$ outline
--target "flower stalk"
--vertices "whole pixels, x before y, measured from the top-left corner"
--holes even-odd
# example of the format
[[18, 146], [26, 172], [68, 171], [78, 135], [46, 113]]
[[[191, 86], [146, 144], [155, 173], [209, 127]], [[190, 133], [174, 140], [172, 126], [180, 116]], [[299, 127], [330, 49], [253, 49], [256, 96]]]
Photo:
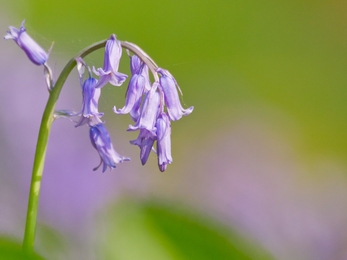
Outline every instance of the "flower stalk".
[[[129, 76], [118, 71], [123, 48], [127, 50], [130, 59], [132, 75], [127, 89], [125, 106], [121, 109], [113, 108], [116, 114], [129, 114], [135, 125], [129, 125], [128, 131], [140, 131], [137, 139], [129, 142], [140, 147], [140, 158], [143, 165], [146, 163], [151, 151], [157, 152], [159, 170], [163, 172], [172, 161], [171, 150], [171, 121], [176, 121], [192, 112], [194, 107], [184, 109], [180, 102], [178, 92], [182, 93], [175, 79], [168, 71], [161, 68], [139, 47], [132, 43], [124, 41], [118, 41], [114, 33], [106, 40], [98, 42], [86, 48], [68, 62], [55, 82], [50, 68], [47, 63], [50, 51], [46, 53], [27, 33], [23, 23], [19, 29], [11, 26], [4, 39], [13, 39], [35, 65], [43, 66], [46, 83], [49, 93], [49, 97], [44, 110], [39, 131], [35, 154], [30, 187], [27, 213], [23, 244], [23, 249], [27, 255], [33, 254], [41, 184], [48, 141], [53, 121], [60, 117], [70, 118], [78, 116], [80, 118], [75, 127], [87, 124], [90, 128], [90, 140], [100, 157], [100, 164], [94, 170], [98, 169], [101, 164], [103, 173], [107, 168], [114, 169], [117, 164], [131, 159], [120, 155], [114, 150], [109, 133], [101, 120], [103, 113], [98, 113], [98, 102], [102, 87], [109, 83], [114, 86], [121, 86]], [[82, 90], [82, 108], [80, 112], [75, 112], [67, 110], [55, 111], [55, 107], [66, 79], [76, 65], [77, 66]], [[104, 64], [102, 68], [91, 68], [83, 61], [84, 57], [93, 52], [105, 47]], [[89, 77], [83, 82], [84, 68], [89, 70]], [[153, 75], [154, 82], [150, 81], [149, 70]], [[154, 142], [157, 142], [157, 151], [153, 149]], [[93, 72], [98, 78], [93, 77]]]
[[63, 86], [69, 74], [76, 65], [76, 57], [84, 57], [93, 52], [105, 46], [106, 40], [94, 44], [81, 51], [78, 55], [70, 60], [64, 68], [50, 92], [49, 96], [42, 118], [37, 142], [33, 168], [32, 171], [32, 176], [29, 194], [28, 206], [27, 213], [25, 230], [23, 244], [23, 250], [29, 254], [33, 253], [36, 228], [37, 216], [42, 176], [43, 172], [47, 146], [52, 124], [54, 120], [54, 113], [55, 107]]
[[[54, 85], [50, 88], [48, 100], [42, 117], [36, 148], [29, 194], [28, 205], [25, 230], [23, 244], [23, 250], [29, 254], [33, 252], [36, 229], [38, 207], [42, 177], [48, 141], [52, 124], [55, 118], [54, 115], [55, 107], [63, 86], [68, 76], [76, 65], [76, 59], [80, 57], [82, 58], [97, 50], [105, 47], [107, 40], [103, 40], [92, 45], [83, 50], [69, 61], [64, 68]], [[121, 41], [121, 46], [137, 55], [148, 67], [153, 74], [156, 81], [159, 80], [156, 71], [158, 67], [150, 57], [136, 45], [128, 42]], [[48, 80], [51, 84], [52, 80]]]

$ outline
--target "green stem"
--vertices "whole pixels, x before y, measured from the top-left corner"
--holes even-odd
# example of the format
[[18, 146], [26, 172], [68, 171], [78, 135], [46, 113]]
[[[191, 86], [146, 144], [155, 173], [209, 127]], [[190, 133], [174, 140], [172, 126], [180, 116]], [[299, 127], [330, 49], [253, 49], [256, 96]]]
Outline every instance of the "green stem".
[[51, 128], [54, 118], [54, 114], [55, 106], [63, 86], [69, 74], [76, 65], [76, 57], [84, 57], [93, 52], [105, 46], [106, 40], [94, 44], [81, 51], [77, 56], [69, 61], [61, 73], [54, 86], [49, 96], [42, 118], [39, 132], [34, 161], [28, 204], [26, 223], [23, 245], [23, 250], [30, 255], [33, 252], [36, 227], [36, 222], [42, 175], [43, 171], [47, 145]]
[[[49, 136], [54, 117], [55, 106], [63, 86], [69, 74], [76, 65], [76, 58], [80, 57], [82, 58], [99, 49], [105, 47], [107, 40], [105, 40], [94, 44], [81, 51], [78, 55], [70, 60], [64, 68], [50, 92], [49, 97], [42, 118], [38, 138], [35, 155], [29, 196], [25, 231], [23, 243], [23, 250], [29, 254], [33, 253], [38, 209], [39, 196], [40, 194], [41, 182], [44, 166], [46, 152]], [[156, 80], [159, 80], [156, 71], [158, 67], [152, 59], [141, 49], [133, 43], [125, 42], [121, 42], [122, 47], [131, 51], [136, 54], [139, 58], [145, 62], [153, 74]]]

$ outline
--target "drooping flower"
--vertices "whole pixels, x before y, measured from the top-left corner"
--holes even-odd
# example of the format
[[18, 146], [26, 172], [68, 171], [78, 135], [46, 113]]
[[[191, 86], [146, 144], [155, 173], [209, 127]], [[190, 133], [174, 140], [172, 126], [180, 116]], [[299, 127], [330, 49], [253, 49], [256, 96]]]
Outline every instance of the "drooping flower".
[[[90, 68], [81, 57], [76, 58], [77, 68], [79, 76], [82, 92], [82, 108], [80, 112], [75, 114], [74, 116], [79, 116], [80, 118], [76, 125], [76, 127], [86, 124], [90, 125], [94, 125], [98, 124], [102, 122], [100, 118], [103, 116], [103, 113], [99, 113], [98, 108], [98, 101], [101, 93], [101, 89], [95, 87], [98, 83], [97, 79], [93, 78]], [[90, 76], [83, 82], [83, 78], [85, 70], [86, 67]]]
[[150, 90], [151, 88], [151, 84], [149, 79], [148, 66], [136, 55], [132, 55], [134, 56], [131, 56], [130, 68], [132, 75], [139, 74], [137, 75], [142, 75], [145, 79], [145, 90], [146, 92]]
[[109, 134], [104, 124], [101, 123], [90, 127], [90, 139], [93, 146], [98, 152], [101, 160], [99, 165], [92, 170], [96, 171], [102, 164], [103, 166], [102, 172], [105, 172], [108, 166], [111, 169], [116, 168], [116, 164], [120, 163], [124, 161], [130, 161], [130, 158], [127, 158], [120, 155], [114, 150]]
[[158, 92], [156, 91], [157, 89], [157, 83], [154, 83], [151, 90], [146, 94], [140, 115], [137, 120], [136, 124], [134, 125], [135, 126], [129, 125], [128, 131], [135, 131], [141, 129], [146, 129], [151, 132], [155, 135], [155, 123], [159, 112], [160, 102], [160, 96]]
[[139, 135], [137, 138], [137, 139], [130, 141], [131, 144], [139, 146], [140, 150], [140, 158], [142, 165], [145, 165], [148, 159], [150, 153], [152, 149], [154, 142], [156, 139], [156, 135], [146, 129], [142, 128], [143, 129], [140, 129]]
[[113, 109], [116, 114], [125, 114], [130, 113], [131, 118], [136, 122], [140, 114], [140, 107], [143, 93], [147, 92], [150, 88], [150, 84], [148, 72], [148, 68], [135, 54], [131, 58], [131, 64], [130, 68], [132, 73], [132, 76], [129, 83], [126, 94], [126, 102], [124, 107], [120, 109], [116, 109], [116, 107]]
[[132, 75], [136, 74], [140, 74], [139, 72], [141, 68], [141, 66], [143, 63], [141, 59], [136, 55], [132, 55], [130, 58], [130, 68]]
[[104, 113], [99, 113], [98, 110], [98, 101], [101, 93], [101, 89], [99, 88], [95, 88], [96, 85], [98, 81], [94, 78], [90, 77], [85, 80], [85, 81], [82, 87], [82, 94], [83, 98], [82, 105], [82, 109], [80, 113], [80, 119], [76, 126], [80, 126], [86, 124], [91, 124], [101, 123], [100, 117], [102, 117]]
[[135, 119], [138, 117], [140, 105], [142, 98], [144, 88], [145, 84], [145, 80], [143, 76], [136, 74], [134, 75], [133, 75], [129, 83], [129, 85], [126, 94], [126, 98], [125, 105], [124, 107], [120, 109], [116, 109], [116, 105], [113, 109], [113, 111], [117, 114], [126, 114], [132, 111], [133, 119]]
[[126, 79], [128, 75], [118, 72], [119, 63], [122, 53], [122, 48], [120, 42], [116, 38], [116, 37], [113, 33], [107, 41], [105, 48], [104, 63], [103, 68], [98, 68], [97, 70], [93, 68], [94, 73], [100, 77], [99, 81], [96, 87], [100, 88], [109, 83], [115, 86], [120, 86]]
[[183, 109], [182, 105], [181, 105], [177, 90], [179, 89], [178, 85], [176, 81], [171, 74], [167, 71], [161, 68], [157, 69], [158, 74], [161, 76], [159, 80], [160, 86], [164, 94], [165, 103], [168, 111], [169, 118], [173, 121], [179, 120], [183, 115], [186, 116], [190, 114], [193, 111], [194, 107], [192, 106], [187, 109]]
[[171, 126], [169, 118], [166, 114], [167, 113], [161, 113], [158, 118], [156, 123], [157, 135], [157, 147], [158, 165], [161, 172], [165, 171], [167, 167], [167, 165], [172, 163], [171, 148]]
[[45, 64], [48, 59], [48, 55], [46, 51], [43, 50], [41, 46], [40, 46], [27, 34], [26, 29], [24, 26], [25, 20], [24, 20], [21, 25], [19, 29], [16, 28], [11, 26], [8, 28], [10, 29], [4, 37], [4, 39], [13, 39], [21, 49], [25, 52], [27, 56], [33, 63], [37, 65], [41, 65]]

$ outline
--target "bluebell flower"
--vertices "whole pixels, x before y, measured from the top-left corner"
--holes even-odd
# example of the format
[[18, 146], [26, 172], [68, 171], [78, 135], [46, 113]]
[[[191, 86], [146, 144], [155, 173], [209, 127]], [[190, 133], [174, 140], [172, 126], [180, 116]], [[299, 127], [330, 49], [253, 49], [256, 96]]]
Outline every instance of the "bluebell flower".
[[115, 86], [119, 86], [127, 79], [127, 75], [119, 72], [118, 71], [119, 64], [122, 53], [122, 49], [121, 44], [116, 38], [116, 37], [113, 33], [107, 41], [105, 48], [104, 63], [103, 68], [98, 68], [96, 71], [94, 67], [93, 69], [94, 73], [100, 77], [99, 82], [96, 87], [100, 88], [109, 83]]
[[101, 93], [101, 89], [99, 88], [95, 88], [96, 85], [98, 81], [94, 78], [90, 77], [85, 80], [83, 85], [82, 88], [82, 94], [83, 98], [82, 105], [82, 109], [80, 113], [81, 116], [79, 121], [76, 126], [80, 126], [85, 124], [89, 124], [93, 122], [92, 124], [101, 123], [100, 117], [102, 117], [104, 113], [99, 113], [98, 110], [98, 101]]
[[158, 165], [161, 172], [165, 171], [167, 167], [167, 165], [172, 163], [173, 160], [171, 154], [171, 126], [169, 118], [166, 114], [167, 113], [161, 113], [158, 118], [156, 122], [157, 136], [157, 147]]
[[33, 63], [37, 65], [41, 65], [45, 64], [48, 59], [48, 55], [46, 51], [45, 51], [27, 34], [26, 29], [24, 26], [25, 21], [23, 21], [19, 29], [16, 28], [11, 26], [8, 28], [10, 29], [4, 37], [4, 39], [13, 39], [21, 49], [25, 52], [27, 56]]
[[116, 164], [120, 163], [124, 161], [130, 161], [130, 158], [127, 158], [120, 155], [114, 150], [109, 134], [104, 124], [101, 123], [93, 126], [90, 126], [90, 139], [93, 146], [98, 152], [101, 160], [99, 165], [93, 169], [94, 171], [98, 169], [103, 164], [103, 168], [102, 172], [105, 172], [108, 166], [111, 169], [116, 168]]
[[170, 119], [173, 121], [179, 120], [183, 115], [186, 116], [190, 114], [193, 110], [194, 108], [193, 106], [187, 109], [183, 109], [178, 94], [178, 89], [180, 92], [180, 90], [176, 81], [172, 75], [167, 71], [159, 68], [157, 71], [160, 76], [159, 83], [162, 90], [164, 94], [165, 104], [167, 108], [168, 114]]
[[136, 55], [132, 55], [131, 57], [129, 53], [128, 56], [129, 54], [130, 60], [130, 67], [131, 73], [132, 75], [136, 74], [140, 74], [139, 72], [143, 63], [143, 61]]
[[155, 123], [159, 112], [160, 102], [160, 96], [158, 92], [156, 91], [157, 89], [157, 85], [158, 84], [154, 83], [151, 90], [146, 94], [140, 115], [137, 120], [136, 124], [134, 126], [130, 125], [129, 124], [128, 131], [135, 131], [141, 129], [146, 129], [154, 134], [155, 134], [156, 129], [155, 128]]
[[145, 79], [145, 92], [149, 91], [151, 88], [151, 84], [149, 78], [148, 66], [136, 55], [132, 55], [134, 56], [131, 56], [130, 64], [130, 68], [132, 75], [138, 74], [136, 75], [142, 75]]
[[130, 113], [131, 118], [136, 122], [140, 114], [140, 109], [142, 98], [143, 93], [147, 92], [150, 88], [150, 84], [148, 72], [148, 68], [135, 54], [131, 58], [131, 64], [130, 68], [132, 73], [132, 76], [129, 83], [126, 94], [126, 100], [124, 108], [119, 109], [113, 108], [114, 112], [118, 114], [125, 114]]
[[140, 150], [140, 158], [142, 165], [145, 165], [148, 159], [150, 153], [152, 149], [154, 143], [156, 139], [156, 135], [153, 134], [153, 132], [147, 130], [147, 129], [141, 128], [143, 129], [140, 129], [139, 135], [136, 140], [134, 140], [130, 141], [131, 144], [139, 146]]

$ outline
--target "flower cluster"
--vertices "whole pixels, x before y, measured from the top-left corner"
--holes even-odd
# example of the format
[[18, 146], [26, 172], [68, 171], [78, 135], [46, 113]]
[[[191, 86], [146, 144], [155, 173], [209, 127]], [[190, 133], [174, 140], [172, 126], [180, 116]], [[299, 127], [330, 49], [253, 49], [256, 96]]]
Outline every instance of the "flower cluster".
[[147, 64], [136, 55], [131, 56], [131, 68], [132, 76], [128, 86], [126, 98], [126, 103], [124, 107], [120, 109], [114, 108], [114, 112], [118, 114], [123, 114], [130, 113], [131, 118], [136, 124], [128, 126], [128, 131], [134, 131], [138, 130], [139, 134], [136, 140], [129, 141], [130, 143], [139, 146], [140, 150], [140, 158], [143, 165], [147, 162], [150, 153], [153, 148], [155, 140], [157, 148], [158, 164], [160, 171], [165, 171], [168, 164], [172, 164], [171, 147], [171, 121], [179, 120], [184, 115], [188, 115], [193, 111], [193, 107], [184, 110], [180, 102], [178, 94], [179, 87], [176, 81], [169, 72], [161, 68], [155, 67], [151, 70], [156, 72], [153, 74], [155, 80], [152, 84], [149, 79], [148, 71], [149, 71]]
[[[82, 109], [77, 113], [67, 110], [56, 111], [56, 118], [78, 116], [76, 127], [88, 125], [92, 145], [97, 151], [100, 157], [100, 164], [94, 170], [103, 165], [103, 172], [108, 168], [115, 168], [117, 164], [131, 159], [119, 155], [114, 149], [108, 132], [102, 119], [103, 113], [98, 112], [98, 101], [103, 87], [108, 83], [115, 86], [120, 86], [125, 82], [128, 76], [118, 71], [120, 61], [122, 54], [122, 48], [126, 49], [130, 58], [131, 77], [128, 84], [124, 108], [113, 109], [116, 114], [129, 114], [134, 123], [128, 127], [128, 131], [139, 131], [137, 139], [130, 141], [131, 144], [136, 145], [140, 148], [140, 158], [143, 166], [147, 161], [152, 150], [157, 154], [159, 168], [162, 172], [166, 170], [168, 164], [172, 164], [171, 147], [171, 121], [177, 121], [183, 116], [189, 115], [193, 110], [193, 106], [185, 110], [181, 105], [178, 92], [181, 91], [174, 77], [166, 70], [158, 67], [152, 59], [141, 49], [132, 43], [118, 41], [113, 33], [105, 43], [104, 63], [102, 68], [90, 68], [80, 56], [76, 60], [82, 91]], [[51, 72], [47, 64], [48, 55], [26, 32], [24, 21], [19, 29], [11, 27], [4, 38], [14, 40], [34, 64], [44, 66], [49, 91], [53, 91], [54, 85]], [[84, 80], [84, 72], [87, 67], [88, 77]], [[153, 81], [150, 80], [149, 71], [153, 74]]]

